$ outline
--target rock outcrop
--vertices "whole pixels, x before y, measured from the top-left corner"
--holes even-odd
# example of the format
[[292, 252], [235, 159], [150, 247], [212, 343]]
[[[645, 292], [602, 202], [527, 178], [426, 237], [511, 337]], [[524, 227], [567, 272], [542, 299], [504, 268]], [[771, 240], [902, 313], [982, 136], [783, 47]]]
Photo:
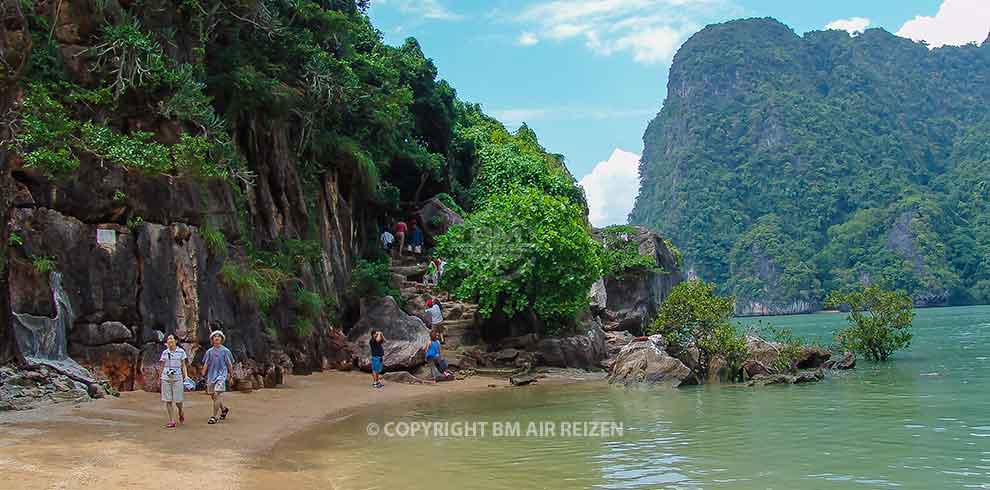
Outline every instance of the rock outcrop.
[[424, 202], [416, 212], [415, 214], [423, 230], [426, 244], [431, 246], [434, 244], [437, 237], [445, 233], [452, 226], [463, 223], [463, 218], [456, 212], [448, 207], [436, 197], [433, 197]]
[[363, 370], [370, 371], [370, 348], [369, 343], [371, 332], [375, 330], [381, 330], [386, 339], [384, 346], [385, 354], [383, 361], [385, 370], [396, 370], [409, 371], [423, 364], [426, 348], [430, 340], [429, 332], [422, 320], [403, 311], [392, 297], [387, 296], [382, 298], [366, 300], [362, 306], [362, 316], [349, 332], [348, 337], [357, 355], [358, 366]]
[[613, 384], [655, 386], [678, 387], [686, 383], [692, 383], [693, 377], [691, 370], [679, 360], [669, 355], [666, 351], [666, 343], [662, 336], [654, 335], [646, 339], [633, 341], [621, 349], [619, 353], [613, 361], [608, 381]]
[[674, 287], [683, 280], [677, 257], [660, 236], [642, 227], [633, 227], [635, 233], [628, 236], [628, 240], [636, 243], [639, 254], [651, 257], [657, 269], [648, 271], [635, 271], [626, 273], [618, 277], [605, 277], [594, 284], [591, 293], [591, 311], [600, 318], [605, 330], [613, 331], [625, 330], [637, 335], [643, 334], [645, 328], [657, 315], [660, 305]]

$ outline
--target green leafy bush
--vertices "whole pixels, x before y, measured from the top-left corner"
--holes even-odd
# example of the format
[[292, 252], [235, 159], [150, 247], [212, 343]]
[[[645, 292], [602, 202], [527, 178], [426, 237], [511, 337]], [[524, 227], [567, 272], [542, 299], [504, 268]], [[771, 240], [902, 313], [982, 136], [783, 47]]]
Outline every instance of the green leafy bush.
[[869, 359], [875, 361], [886, 361], [896, 351], [909, 346], [913, 336], [910, 330], [914, 315], [912, 309], [913, 305], [910, 296], [903, 292], [886, 291], [874, 284], [856, 291], [847, 293], [833, 293], [828, 296], [827, 305], [834, 307], [847, 307], [851, 310], [848, 317], [849, 325], [836, 333], [836, 340], [840, 347], [863, 354]]
[[592, 239], [585, 223], [583, 210], [564, 198], [547, 195], [536, 189], [521, 189], [514, 192], [490, 197], [483, 208], [469, 215], [462, 225], [455, 226], [438, 240], [435, 253], [447, 260], [442, 286], [459, 298], [479, 302], [481, 315], [489, 316], [497, 310], [509, 316], [531, 308], [554, 331], [558, 331], [587, 306], [587, 293], [601, 271], [596, 242]]
[[387, 258], [380, 260], [358, 260], [351, 273], [351, 279], [348, 291], [355, 298], [391, 296], [397, 300], [401, 297], [398, 289], [391, 285], [391, 274]]
[[631, 239], [636, 235], [637, 231], [634, 227], [626, 225], [612, 225], [601, 230], [602, 244], [602, 255], [603, 275], [607, 277], [618, 277], [636, 271], [644, 271], [659, 270], [652, 256], [639, 254], [638, 243]]

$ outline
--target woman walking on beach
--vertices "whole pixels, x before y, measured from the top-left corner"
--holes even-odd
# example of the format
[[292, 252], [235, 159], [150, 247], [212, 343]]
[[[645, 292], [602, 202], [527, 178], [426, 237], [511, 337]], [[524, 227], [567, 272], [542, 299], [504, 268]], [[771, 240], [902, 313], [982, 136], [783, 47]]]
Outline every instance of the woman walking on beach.
[[166, 348], [162, 353], [160, 358], [161, 366], [161, 399], [165, 404], [169, 419], [166, 428], [176, 428], [176, 422], [173, 410], [173, 404], [177, 407], [179, 423], [184, 423], [185, 419], [183, 410], [184, 390], [184, 381], [188, 376], [186, 360], [187, 356], [184, 350], [177, 346], [177, 340], [175, 336], [170, 334], [166, 339]]

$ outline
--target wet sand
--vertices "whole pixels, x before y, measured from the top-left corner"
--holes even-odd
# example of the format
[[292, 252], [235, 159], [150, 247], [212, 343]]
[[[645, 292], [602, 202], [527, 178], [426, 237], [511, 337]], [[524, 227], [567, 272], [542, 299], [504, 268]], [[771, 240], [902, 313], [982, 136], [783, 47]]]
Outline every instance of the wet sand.
[[370, 404], [394, 404], [413, 400], [420, 397], [474, 392], [504, 387], [508, 382], [480, 376], [436, 385], [389, 384], [382, 390], [371, 389], [369, 375], [360, 373], [328, 372], [302, 377], [290, 377], [284, 386], [247, 393], [229, 393], [224, 397], [231, 410], [229, 419], [216, 425], [206, 424], [213, 402], [202, 392], [186, 393], [186, 423], [175, 429], [164, 429], [167, 418], [158, 393], [126, 392], [119, 397], [72, 405], [62, 405], [25, 411], [0, 413], [0, 489], [114, 489], [121, 488], [150, 489], [199, 488], [222, 489], [258, 488], [257, 482], [268, 480], [251, 463], [270, 451], [277, 441], [311, 425], [341, 416]]

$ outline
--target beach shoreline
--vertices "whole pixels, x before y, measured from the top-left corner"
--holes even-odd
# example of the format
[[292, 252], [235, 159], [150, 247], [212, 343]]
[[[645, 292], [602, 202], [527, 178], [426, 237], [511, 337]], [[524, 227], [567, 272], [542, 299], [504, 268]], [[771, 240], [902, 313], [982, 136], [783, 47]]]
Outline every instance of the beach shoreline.
[[244, 477], [252, 472], [253, 465], [280, 441], [308, 428], [375, 404], [389, 405], [414, 401], [425, 396], [451, 396], [508, 387], [507, 380], [478, 376], [436, 385], [389, 384], [382, 390], [371, 389], [369, 374], [331, 371], [305, 376], [291, 376], [280, 387], [245, 393], [230, 393], [224, 396], [231, 409], [230, 418], [216, 425], [206, 424], [211, 408], [210, 398], [202, 392], [186, 393], [186, 423], [175, 429], [164, 429], [167, 418], [158, 393], [126, 392], [119, 397], [77, 404], [54, 405], [21, 412], [0, 413], [0, 488], [104, 489], [109, 488], [169, 489], [191, 485], [200, 486], [208, 480], [211, 488], [238, 489], [245, 486]]

